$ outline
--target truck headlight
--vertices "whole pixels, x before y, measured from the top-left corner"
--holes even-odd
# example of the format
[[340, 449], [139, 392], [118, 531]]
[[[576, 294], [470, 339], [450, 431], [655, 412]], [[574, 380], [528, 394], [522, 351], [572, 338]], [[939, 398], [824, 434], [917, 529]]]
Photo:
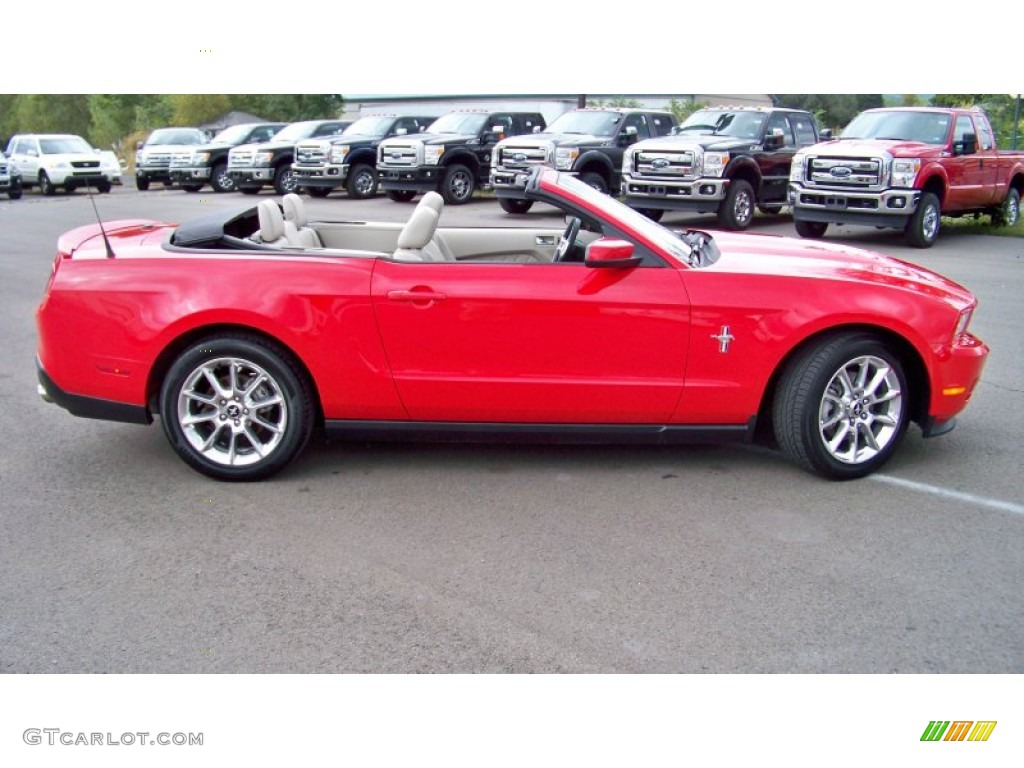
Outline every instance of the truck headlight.
[[426, 146], [424, 150], [424, 161], [426, 165], [437, 165], [446, 148], [443, 146]]
[[623, 153], [623, 161], [621, 170], [622, 174], [630, 174], [632, 171], [635, 151], [627, 151]]
[[557, 148], [555, 154], [555, 167], [559, 170], [571, 170], [581, 151], [577, 148]]
[[342, 145], [338, 146], [332, 146], [329, 155], [329, 163], [339, 165], [345, 164], [350, 148], [348, 145]]
[[491, 164], [492, 168], [499, 166], [500, 152], [497, 146], [492, 150], [491, 157]]
[[791, 182], [798, 182], [803, 181], [806, 161], [806, 155], [802, 153], [796, 153], [793, 158], [790, 170], [789, 178]]
[[196, 165], [201, 165], [206, 163], [209, 159], [211, 153], [205, 152], [194, 152], [191, 157], [191, 162]]
[[891, 175], [891, 183], [893, 187], [912, 188], [917, 175], [921, 166], [921, 160], [917, 158], [907, 159], [900, 159], [892, 160]]
[[254, 157], [254, 165], [259, 166], [269, 166], [273, 158], [273, 152], [257, 152]]
[[703, 176], [720, 177], [724, 174], [725, 169], [728, 164], [730, 156], [728, 152], [706, 152], [703, 158]]

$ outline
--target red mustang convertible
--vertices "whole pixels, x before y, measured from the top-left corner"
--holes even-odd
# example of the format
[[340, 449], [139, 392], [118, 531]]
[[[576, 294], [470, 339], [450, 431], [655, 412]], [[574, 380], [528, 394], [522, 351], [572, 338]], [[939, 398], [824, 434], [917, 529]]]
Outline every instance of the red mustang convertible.
[[977, 302], [968, 290], [930, 271], [881, 255], [833, 244], [752, 235], [670, 230], [568, 176], [544, 169], [529, 176], [527, 196], [565, 211], [565, 228], [438, 228], [442, 200], [429, 192], [404, 224], [307, 220], [297, 195], [176, 225], [136, 219], [82, 227], [63, 234], [38, 316], [40, 395], [78, 416], [148, 424], [157, 413], [173, 449], [194, 469], [221, 480], [257, 480], [273, 475], [302, 453], [314, 432], [365, 439], [523, 440], [586, 442], [772, 441], [798, 465], [828, 478], [863, 477], [888, 460], [912, 420], [928, 437], [950, 431], [978, 382], [989, 349], [967, 330]]

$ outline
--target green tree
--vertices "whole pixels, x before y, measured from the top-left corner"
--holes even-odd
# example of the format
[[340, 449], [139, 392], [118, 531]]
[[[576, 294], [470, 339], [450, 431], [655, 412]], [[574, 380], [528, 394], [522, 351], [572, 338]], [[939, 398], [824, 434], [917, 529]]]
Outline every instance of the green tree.
[[176, 126], [195, 126], [209, 122], [232, 110], [230, 97], [222, 94], [181, 94], [169, 96], [168, 101], [171, 111], [170, 123]]
[[124, 137], [139, 129], [138, 122], [138, 111], [149, 101], [160, 97], [135, 94], [94, 94], [88, 97], [89, 114], [91, 121], [91, 134], [95, 144], [102, 147], [119, 146]]
[[676, 118], [679, 123], [681, 123], [692, 114], [699, 110], [708, 106], [707, 102], [697, 102], [692, 99], [685, 99], [681, 101], [674, 98], [669, 101], [668, 109]]
[[88, 105], [89, 96], [80, 94], [63, 95], [42, 94], [38, 95], [17, 95], [13, 102], [14, 132], [27, 133], [68, 133], [90, 138], [91, 120]]
[[598, 99], [587, 99], [587, 106], [594, 107], [629, 108], [639, 108], [643, 105], [637, 100], [620, 96], [616, 96], [605, 101]]
[[806, 110], [815, 114], [821, 128], [841, 129], [854, 117], [865, 109], [883, 106], [883, 98], [881, 94], [866, 94], [862, 95], [846, 94], [784, 94], [775, 96], [779, 106]]

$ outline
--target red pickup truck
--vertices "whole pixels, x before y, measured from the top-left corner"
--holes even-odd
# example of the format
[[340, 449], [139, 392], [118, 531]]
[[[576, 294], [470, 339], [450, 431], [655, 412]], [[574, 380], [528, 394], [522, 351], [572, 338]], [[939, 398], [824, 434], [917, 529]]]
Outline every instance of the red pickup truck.
[[928, 108], [882, 108], [863, 111], [848, 125], [839, 138], [800, 150], [791, 164], [788, 198], [799, 236], [820, 239], [830, 223], [902, 228], [909, 245], [922, 248], [930, 247], [939, 235], [940, 217], [990, 213], [996, 223], [1012, 225], [1018, 221], [1021, 194], [1024, 189], [1024, 153], [997, 151], [994, 134], [985, 113], [981, 109]]

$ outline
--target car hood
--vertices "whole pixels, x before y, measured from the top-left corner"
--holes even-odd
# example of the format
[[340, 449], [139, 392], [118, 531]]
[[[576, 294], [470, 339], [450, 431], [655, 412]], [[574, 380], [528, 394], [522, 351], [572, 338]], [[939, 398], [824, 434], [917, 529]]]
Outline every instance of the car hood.
[[672, 149], [700, 147], [705, 150], [716, 151], [726, 151], [749, 148], [753, 146], [759, 146], [758, 141], [753, 139], [744, 139], [728, 136], [721, 136], [703, 135], [687, 133], [679, 135], [641, 141], [634, 145], [634, 149]]
[[562, 147], [600, 146], [609, 144], [613, 141], [612, 137], [601, 137], [593, 135], [579, 134], [568, 134], [544, 132], [509, 138], [500, 142], [501, 146], [532, 147], [545, 147], [551, 145]]
[[713, 237], [721, 253], [720, 259], [706, 269], [720, 271], [768, 276], [831, 280], [885, 286], [932, 296], [961, 310], [974, 304], [974, 297], [968, 290], [951, 280], [919, 266], [885, 255], [836, 243], [802, 241], [795, 238], [716, 232]]
[[887, 153], [894, 157], [937, 157], [944, 153], [945, 147], [913, 141], [865, 139], [849, 139], [845, 140], [835, 140], [818, 144], [811, 148], [811, 154], [826, 155], [834, 154], [846, 157], [876, 157], [883, 153]]
[[410, 142], [419, 141], [428, 144], [436, 144], [440, 143], [453, 144], [467, 143], [478, 138], [477, 133], [467, 134], [455, 134], [419, 133], [403, 137], [390, 137], [387, 141], [388, 145], [392, 142], [399, 144]]

